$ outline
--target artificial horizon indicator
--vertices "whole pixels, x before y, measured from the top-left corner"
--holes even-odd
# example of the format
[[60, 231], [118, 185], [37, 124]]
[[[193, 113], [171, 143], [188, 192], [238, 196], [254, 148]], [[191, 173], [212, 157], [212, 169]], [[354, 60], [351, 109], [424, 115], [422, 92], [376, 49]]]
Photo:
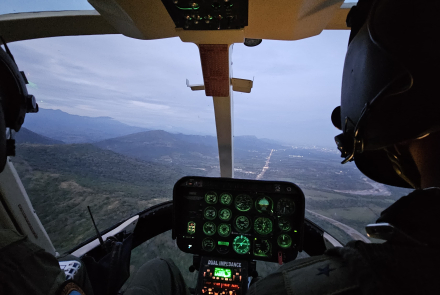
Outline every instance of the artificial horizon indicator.
[[255, 202], [255, 206], [257, 211], [261, 213], [265, 212], [269, 212], [272, 211], [273, 203], [271, 199], [269, 197], [265, 196], [262, 196], [258, 198], [257, 199]]

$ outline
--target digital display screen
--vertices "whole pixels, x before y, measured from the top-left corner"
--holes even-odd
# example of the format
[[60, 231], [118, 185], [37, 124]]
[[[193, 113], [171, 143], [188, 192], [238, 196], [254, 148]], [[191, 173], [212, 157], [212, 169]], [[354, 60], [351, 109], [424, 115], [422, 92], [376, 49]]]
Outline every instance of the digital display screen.
[[218, 240], [218, 245], [227, 246], [229, 246], [229, 242], [219, 241]]
[[232, 273], [230, 269], [220, 268], [216, 268], [218, 267], [214, 268], [214, 276], [216, 277], [231, 278], [232, 274]]

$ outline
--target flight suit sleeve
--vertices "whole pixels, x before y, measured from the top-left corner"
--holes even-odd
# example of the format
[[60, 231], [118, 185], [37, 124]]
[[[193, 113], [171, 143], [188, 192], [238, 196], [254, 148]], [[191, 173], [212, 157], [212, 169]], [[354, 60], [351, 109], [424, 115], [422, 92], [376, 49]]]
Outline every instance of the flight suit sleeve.
[[[301, 294], [326, 294], [330, 295], [343, 294], [371, 294], [369, 290], [361, 288], [363, 278], [369, 277], [364, 261], [354, 258], [359, 256], [353, 249], [340, 248], [332, 251], [328, 251], [324, 255], [312, 257], [291, 262], [284, 265], [277, 271], [251, 285], [248, 294], [253, 295], [276, 294], [284, 295]], [[347, 255], [352, 258], [348, 260], [343, 258]]]

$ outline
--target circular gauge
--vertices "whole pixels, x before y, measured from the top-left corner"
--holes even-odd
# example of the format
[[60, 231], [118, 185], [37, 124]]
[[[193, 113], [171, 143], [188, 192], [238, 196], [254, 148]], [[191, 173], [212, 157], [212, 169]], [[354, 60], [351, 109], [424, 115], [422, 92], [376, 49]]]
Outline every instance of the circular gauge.
[[278, 237], [277, 241], [278, 245], [282, 248], [289, 248], [292, 244], [292, 240], [290, 236], [286, 234], [282, 234]]
[[295, 209], [295, 204], [293, 200], [287, 198], [283, 198], [279, 200], [277, 204], [277, 210], [278, 214], [283, 215], [291, 215], [294, 213]]
[[218, 195], [214, 192], [209, 192], [205, 194], [205, 199], [206, 203], [211, 204], [216, 204], [218, 199], [217, 196]]
[[216, 225], [212, 222], [206, 222], [203, 226], [203, 230], [205, 234], [210, 236], [215, 234], [216, 230]]
[[252, 206], [252, 199], [250, 196], [243, 194], [239, 195], [238, 195], [235, 200], [235, 207], [240, 211], [244, 211], [242, 212], [249, 211]]
[[271, 243], [267, 240], [256, 240], [254, 246], [254, 255], [261, 256], [269, 256], [270, 254], [271, 247]]
[[266, 235], [272, 232], [272, 222], [269, 218], [263, 217], [258, 217], [254, 222], [254, 228], [257, 233], [261, 235]]
[[244, 236], [241, 235], [236, 237], [235, 238], [233, 241], [233, 248], [236, 253], [241, 254], [246, 254], [249, 252], [250, 248], [250, 242], [248, 238]]
[[258, 212], [262, 213], [264, 212], [268, 212], [272, 211], [273, 207], [273, 203], [271, 199], [271, 198], [265, 196], [261, 196], [257, 198], [255, 202], [255, 206]]
[[237, 216], [237, 218], [235, 220], [235, 227], [238, 231], [242, 232], [246, 232], [250, 230], [251, 226], [250, 225], [250, 221], [248, 217], [244, 216]]
[[205, 208], [204, 213], [204, 217], [209, 220], [212, 220], [216, 218], [217, 214], [217, 212], [215, 208], [211, 206], [209, 206]]
[[232, 202], [232, 195], [228, 193], [222, 193], [220, 196], [220, 200], [221, 204], [228, 205], [230, 205]]
[[210, 252], [211, 251], [215, 248], [215, 243], [213, 239], [211, 238], [204, 238], [202, 242], [202, 246], [203, 250]]
[[219, 210], [219, 217], [221, 220], [226, 221], [230, 220], [232, 216], [232, 214], [231, 210], [227, 208], [224, 208]]
[[282, 217], [278, 219], [278, 224], [279, 228], [283, 231], [289, 231], [291, 230], [291, 226], [290, 222], [287, 218], [283, 217]]
[[223, 237], [226, 237], [230, 235], [231, 231], [231, 226], [228, 224], [220, 224], [218, 227], [218, 234]]

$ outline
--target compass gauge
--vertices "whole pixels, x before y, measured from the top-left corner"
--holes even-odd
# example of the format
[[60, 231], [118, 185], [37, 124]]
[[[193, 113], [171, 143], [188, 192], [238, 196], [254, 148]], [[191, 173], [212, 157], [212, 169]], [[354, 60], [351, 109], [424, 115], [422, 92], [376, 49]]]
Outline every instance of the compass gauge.
[[246, 232], [250, 230], [251, 226], [250, 225], [250, 221], [248, 217], [244, 216], [237, 216], [237, 218], [235, 220], [235, 227], [238, 231], [242, 232]]
[[211, 204], [216, 204], [218, 199], [217, 194], [214, 192], [209, 192], [205, 194], [205, 199], [206, 203]]
[[238, 195], [235, 200], [235, 207], [240, 211], [245, 212], [250, 210], [252, 206], [252, 199], [249, 195], [241, 194], [242, 195]]
[[222, 221], [227, 221], [231, 219], [232, 215], [232, 214], [231, 210], [227, 208], [222, 208], [224, 209], [220, 209], [219, 214], [219, 219], [224, 220]]
[[222, 193], [220, 196], [220, 200], [221, 204], [225, 205], [229, 205], [228, 206], [232, 203], [232, 195], [228, 193]]
[[211, 252], [215, 247], [215, 243], [213, 239], [211, 238], [205, 238], [202, 242], [202, 248], [206, 251]]
[[263, 217], [258, 217], [254, 222], [254, 228], [257, 233], [261, 235], [266, 235], [272, 232], [272, 222], [269, 218]]
[[203, 226], [203, 230], [205, 234], [211, 236], [215, 234], [216, 230], [216, 225], [212, 222], [208, 221], [210, 222], [206, 222]]
[[233, 241], [233, 248], [236, 253], [241, 254], [246, 254], [249, 252], [250, 248], [250, 242], [248, 238], [242, 235], [235, 237], [235, 239]]
[[228, 224], [220, 224], [218, 227], [218, 234], [223, 237], [226, 237], [230, 235], [231, 231], [231, 226]]
[[205, 208], [204, 213], [204, 217], [209, 220], [212, 220], [216, 218], [217, 214], [217, 212], [215, 208], [211, 206], [209, 206]]

